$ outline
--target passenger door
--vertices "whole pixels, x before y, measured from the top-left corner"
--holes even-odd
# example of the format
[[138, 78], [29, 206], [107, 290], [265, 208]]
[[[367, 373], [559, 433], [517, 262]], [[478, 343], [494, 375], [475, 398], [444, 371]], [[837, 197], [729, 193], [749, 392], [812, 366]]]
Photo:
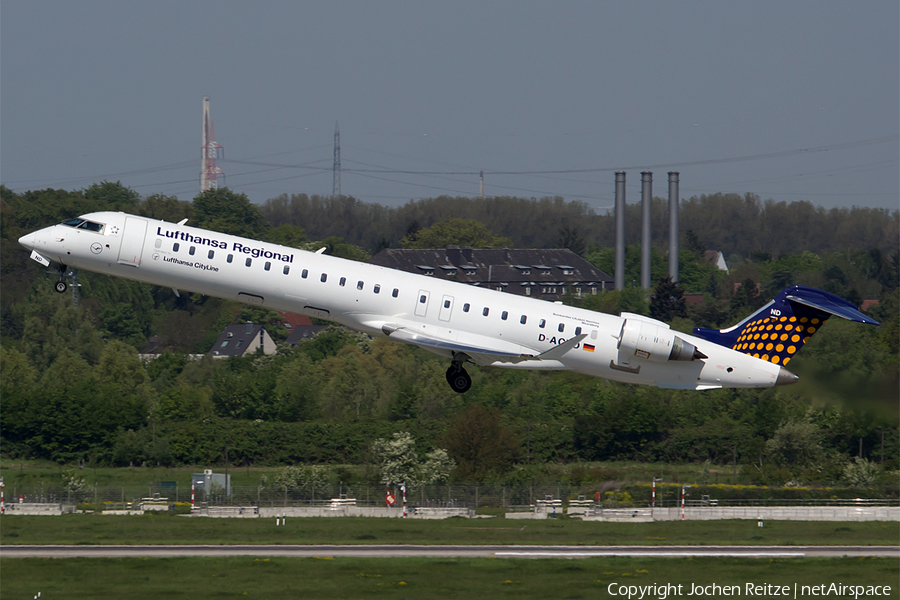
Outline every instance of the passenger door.
[[147, 220], [134, 217], [126, 217], [124, 229], [120, 239], [120, 245], [118, 259], [118, 263], [132, 266], [139, 267], [141, 263], [141, 257], [146, 236], [147, 224]]

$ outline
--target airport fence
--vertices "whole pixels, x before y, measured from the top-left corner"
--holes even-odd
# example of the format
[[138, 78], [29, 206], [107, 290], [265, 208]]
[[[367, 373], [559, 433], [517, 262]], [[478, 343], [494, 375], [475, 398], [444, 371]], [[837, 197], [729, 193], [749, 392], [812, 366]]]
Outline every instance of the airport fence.
[[[606, 508], [646, 508], [649, 503], [586, 495], [583, 487], [563, 483], [519, 486], [452, 483], [414, 487], [406, 491], [406, 502], [409, 507], [442, 508], [504, 508], [512, 512], [530, 510], [537, 504], [561, 499], [563, 505], [589, 503]], [[400, 487], [374, 483], [354, 483], [333, 485], [318, 485], [314, 488], [286, 489], [257, 486], [233, 486], [229, 495], [222, 487], [209, 491], [195, 490], [193, 502], [210, 506], [308, 506], [327, 505], [336, 499], [353, 499], [357, 506], [385, 506], [388, 493], [394, 496], [396, 506], [402, 504], [403, 499]], [[170, 485], [130, 486], [85, 486], [75, 489], [68, 489], [62, 486], [6, 486], [6, 504], [18, 502], [64, 504], [95, 503], [126, 505], [148, 500], [187, 504], [192, 501], [190, 485]], [[900, 506], [899, 498], [789, 499], [768, 498], [762, 499], [718, 499], [704, 496], [685, 500], [685, 506], [749, 507], [754, 506]], [[655, 507], [680, 507], [680, 498], [670, 494], [656, 499]]]

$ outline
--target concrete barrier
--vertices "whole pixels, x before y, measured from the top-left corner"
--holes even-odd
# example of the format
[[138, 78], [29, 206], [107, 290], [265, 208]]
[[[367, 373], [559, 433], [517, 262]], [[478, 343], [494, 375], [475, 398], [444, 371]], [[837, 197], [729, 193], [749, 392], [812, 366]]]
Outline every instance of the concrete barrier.
[[[247, 506], [243, 507], [229, 506], [195, 509], [191, 516], [198, 516], [218, 518], [271, 518], [350, 517], [402, 518], [402, 508], [372, 507], [362, 507], [348, 504], [344, 505], [331, 505], [326, 506], [288, 507], [261, 507]], [[420, 519], [444, 519], [454, 517], [474, 517], [475, 510], [466, 508], [424, 507], [422, 508], [407, 508], [407, 518]]]
[[7, 515], [35, 516], [54, 516], [75, 513], [76, 508], [74, 504], [49, 503], [10, 503], [5, 505], [5, 510]]
[[[756, 507], [685, 507], [684, 520], [714, 520], [737, 519], [772, 521], [784, 520], [803, 521], [900, 521], [900, 507], [813, 506], [781, 507], [776, 506]], [[620, 521], [631, 520], [626, 515], [637, 510], [641, 519], [657, 521], [672, 521], [681, 520], [681, 507], [669, 507], [653, 509], [652, 520], [649, 516], [650, 509], [612, 509], [598, 510], [583, 517], [584, 520], [599, 521]]]
[[505, 513], [505, 519], [522, 520], [544, 520], [548, 519], [549, 514], [545, 512], [515, 512], [511, 513]]
[[655, 520], [650, 508], [627, 508], [605, 509], [595, 508], [583, 514], [582, 520], [593, 521], [616, 522], [650, 522]]

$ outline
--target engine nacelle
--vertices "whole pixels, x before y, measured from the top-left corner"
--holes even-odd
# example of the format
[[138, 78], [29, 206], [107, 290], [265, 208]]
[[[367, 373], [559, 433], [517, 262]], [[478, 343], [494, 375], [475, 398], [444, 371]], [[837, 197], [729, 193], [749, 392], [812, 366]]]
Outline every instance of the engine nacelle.
[[618, 340], [618, 364], [631, 364], [635, 358], [654, 362], [679, 361], [689, 361], [708, 357], [697, 350], [695, 346], [678, 337], [673, 330], [642, 320], [629, 318], [624, 321]]

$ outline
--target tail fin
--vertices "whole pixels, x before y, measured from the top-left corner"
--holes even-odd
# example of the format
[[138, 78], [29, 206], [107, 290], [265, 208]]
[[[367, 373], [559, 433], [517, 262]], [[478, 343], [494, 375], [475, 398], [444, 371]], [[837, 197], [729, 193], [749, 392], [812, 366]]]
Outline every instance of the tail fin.
[[720, 330], [695, 328], [693, 332], [696, 336], [776, 364], [786, 365], [832, 314], [855, 322], [878, 325], [876, 321], [858, 311], [855, 305], [832, 294], [813, 288], [796, 285], [785, 289], [773, 300], [756, 312], [731, 328]]

